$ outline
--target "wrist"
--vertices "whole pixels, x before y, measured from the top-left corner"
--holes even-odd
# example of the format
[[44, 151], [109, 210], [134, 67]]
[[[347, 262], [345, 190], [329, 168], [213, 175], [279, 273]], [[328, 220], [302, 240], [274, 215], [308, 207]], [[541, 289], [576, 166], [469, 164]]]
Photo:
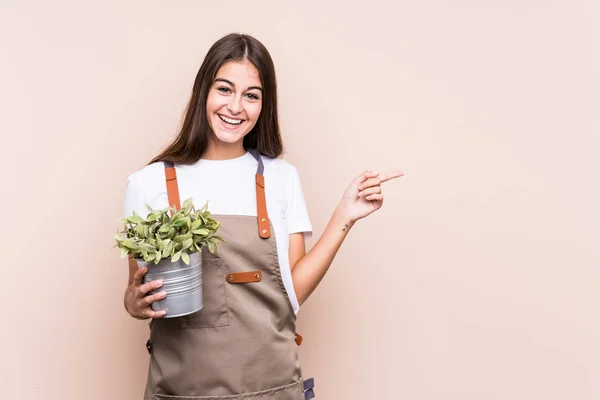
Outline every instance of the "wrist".
[[334, 213], [334, 217], [336, 224], [342, 226], [343, 230], [346, 231], [350, 229], [356, 222], [356, 220], [353, 220], [347, 210], [344, 206], [340, 204], [336, 209]]

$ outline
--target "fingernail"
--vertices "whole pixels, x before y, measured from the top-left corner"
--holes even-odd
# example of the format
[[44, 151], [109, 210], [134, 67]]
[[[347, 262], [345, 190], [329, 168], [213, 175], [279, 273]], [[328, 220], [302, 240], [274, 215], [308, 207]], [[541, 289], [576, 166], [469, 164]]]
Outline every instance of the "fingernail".
[[156, 283], [156, 287], [161, 287], [163, 284], [163, 282], [161, 281], [157, 281]]
[[167, 293], [165, 292], [160, 292], [159, 295], [160, 298], [165, 298], [167, 295]]
[[358, 197], [360, 197], [364, 194], [363, 193], [362, 191], [358, 193]]
[[363, 190], [363, 185], [362, 184], [358, 186], [359, 191], [360, 190]]

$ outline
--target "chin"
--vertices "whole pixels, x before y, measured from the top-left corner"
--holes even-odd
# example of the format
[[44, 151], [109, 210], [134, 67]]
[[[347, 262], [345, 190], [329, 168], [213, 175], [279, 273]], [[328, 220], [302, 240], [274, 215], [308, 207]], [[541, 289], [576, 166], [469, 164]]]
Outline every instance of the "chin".
[[240, 136], [238, 135], [234, 136], [230, 135], [224, 135], [217, 133], [216, 132], [215, 136], [218, 142], [230, 144], [234, 144], [239, 142], [243, 140], [244, 136]]

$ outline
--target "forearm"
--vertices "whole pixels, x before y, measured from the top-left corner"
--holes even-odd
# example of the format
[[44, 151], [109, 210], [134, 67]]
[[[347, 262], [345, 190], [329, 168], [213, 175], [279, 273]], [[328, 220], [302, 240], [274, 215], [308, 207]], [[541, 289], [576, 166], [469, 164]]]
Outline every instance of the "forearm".
[[323, 233], [317, 242], [308, 253], [301, 258], [295, 265], [292, 271], [292, 277], [295, 291], [299, 304], [302, 304], [310, 295], [318, 285], [328, 270], [336, 254], [348, 233], [354, 224], [347, 216], [347, 214], [341, 206], [337, 206]]

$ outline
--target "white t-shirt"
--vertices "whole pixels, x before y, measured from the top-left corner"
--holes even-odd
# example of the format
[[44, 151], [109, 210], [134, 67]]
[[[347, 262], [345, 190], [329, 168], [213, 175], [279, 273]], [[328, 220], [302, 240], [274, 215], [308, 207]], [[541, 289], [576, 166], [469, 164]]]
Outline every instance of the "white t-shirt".
[[[181, 203], [191, 197], [197, 210], [208, 201], [208, 210], [213, 214], [257, 216], [255, 176], [259, 162], [248, 152], [241, 157], [228, 160], [208, 160], [202, 159], [192, 165], [176, 165], [177, 177]], [[298, 172], [294, 166], [285, 160], [261, 156], [263, 160], [267, 211], [272, 224], [277, 244], [278, 256], [282, 279], [294, 310], [297, 314], [299, 307], [293, 286], [289, 261], [289, 234], [303, 232], [307, 239], [312, 235], [312, 229]], [[124, 216], [130, 216], [134, 210], [145, 219], [148, 213], [145, 202], [155, 209], [163, 209], [169, 206], [165, 180], [164, 164], [159, 161], [133, 173], [128, 177], [124, 208]]]

